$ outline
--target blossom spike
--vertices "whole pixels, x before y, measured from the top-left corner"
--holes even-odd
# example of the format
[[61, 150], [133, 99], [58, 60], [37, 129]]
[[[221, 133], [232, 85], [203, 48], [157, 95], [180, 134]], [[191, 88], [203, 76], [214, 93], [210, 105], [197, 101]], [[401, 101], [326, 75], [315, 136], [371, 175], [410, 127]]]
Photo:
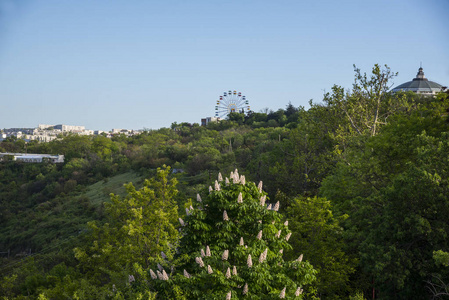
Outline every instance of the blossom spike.
[[197, 195], [197, 200], [198, 202], [202, 202], [201, 196], [198, 194]]
[[185, 208], [186, 214], [188, 217], [190, 214], [190, 212], [188, 208]]
[[296, 291], [295, 292], [295, 296], [298, 297], [302, 294], [303, 290], [301, 287], [298, 287]]
[[284, 226], [288, 226], [288, 220], [284, 222]]
[[168, 280], [169, 279], [167, 274], [165, 270], [163, 270], [162, 273], [163, 280]]
[[197, 264], [201, 267], [204, 267], [204, 263], [201, 257], [196, 257], [195, 260]]
[[275, 237], [277, 238], [280, 238], [281, 232], [281, 230], [280, 230], [276, 233]]
[[210, 194], [213, 190], [212, 186], [209, 186], [209, 192]]
[[243, 203], [243, 199], [241, 191], [238, 196], [237, 202], [239, 203]]
[[205, 253], [207, 257], [210, 257], [211, 256], [211, 252], [209, 246], [206, 246], [206, 253]]
[[229, 291], [226, 296], [226, 300], [231, 300], [232, 295], [231, 291]]
[[257, 239], [260, 240], [262, 239], [262, 233], [263, 235], [262, 230], [260, 230], [257, 236]]
[[288, 233], [285, 238], [286, 240], [287, 242], [291, 236], [291, 233]]
[[222, 260], [227, 260], [229, 256], [229, 250], [224, 250], [222, 257]]
[[206, 256], [204, 250], [205, 249], [201, 249], [200, 251], [201, 255], [201, 257], [205, 257]]
[[243, 185], [247, 184], [246, 183], [246, 179], [244, 175], [241, 175], [240, 178], [240, 183]]
[[237, 274], [237, 270], [235, 264], [233, 267], [232, 275], [236, 276]]
[[252, 261], [251, 254], [249, 254], [247, 260], [247, 264], [248, 268], [251, 268], [253, 264]]
[[180, 221], [181, 226], [185, 226], [185, 223], [182, 218], [179, 218], [179, 223]]
[[167, 259], [167, 258], [166, 254], [162, 251], [161, 250], [161, 255], [163, 259]]
[[298, 262], [302, 262], [303, 258], [303, 254], [301, 254], [296, 261]]
[[150, 275], [152, 279], [157, 279], [157, 276], [151, 268], [150, 270]]
[[267, 210], [271, 210], [272, 206], [270, 203], [267, 208]]
[[224, 221], [228, 221], [229, 219], [228, 215], [226, 210], [224, 210], [223, 215], [223, 219]]
[[228, 177], [226, 177], [225, 182], [226, 186], [229, 186], [230, 182]]
[[239, 244], [240, 246], [244, 246], [244, 241], [242, 236], [240, 239], [240, 243]]
[[229, 267], [228, 267], [225, 275], [227, 279], [231, 278], [231, 272]]
[[274, 211], [278, 211], [279, 209], [280, 204], [279, 201], [277, 201], [273, 209]]
[[219, 172], [218, 176], [218, 180], [219, 182], [223, 181], [223, 178], [221, 173]]
[[212, 274], [213, 272], [213, 271], [210, 265], [209, 264], [207, 268], [208, 274]]
[[191, 278], [191, 276], [184, 268], [184, 271], [183, 272], [185, 277], [187, 278]]
[[216, 179], [215, 184], [215, 189], [216, 191], [220, 191], [220, 185]]
[[266, 196], [267, 195], [262, 195], [264, 196], [261, 196], [260, 200], [260, 204], [261, 206], [265, 206]]
[[284, 287], [279, 296], [279, 298], [284, 299], [285, 297], [286, 287]]
[[258, 185], [259, 194], [260, 193], [262, 193], [263, 182], [261, 180]]
[[242, 294], [245, 295], [248, 293], [248, 285], [249, 284], [245, 283]]

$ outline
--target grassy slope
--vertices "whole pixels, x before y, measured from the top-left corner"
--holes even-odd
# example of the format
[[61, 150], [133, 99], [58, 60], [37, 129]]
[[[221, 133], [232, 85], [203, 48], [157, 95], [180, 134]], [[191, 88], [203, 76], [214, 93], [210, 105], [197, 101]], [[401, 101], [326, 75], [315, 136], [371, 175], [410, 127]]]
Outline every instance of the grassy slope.
[[101, 217], [102, 203], [109, 200], [110, 193], [122, 195], [126, 193], [123, 184], [131, 182], [138, 187], [142, 186], [143, 178], [135, 173], [129, 172], [100, 181], [85, 188], [80, 191], [66, 195], [62, 194], [51, 200], [40, 204], [32, 209], [18, 213], [16, 217], [12, 220], [4, 227], [0, 229], [0, 245], [7, 250], [8, 248], [14, 254], [31, 250], [31, 253], [52, 251], [55, 245], [76, 235], [85, 228], [87, 222], [97, 218]]

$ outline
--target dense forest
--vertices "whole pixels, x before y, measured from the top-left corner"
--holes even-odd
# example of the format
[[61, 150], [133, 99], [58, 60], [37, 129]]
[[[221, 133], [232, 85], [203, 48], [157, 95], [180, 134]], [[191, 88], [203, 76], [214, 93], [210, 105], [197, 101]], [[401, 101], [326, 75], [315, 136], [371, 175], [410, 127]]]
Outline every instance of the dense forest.
[[230, 114], [226, 120], [202, 126], [188, 123], [173, 123], [170, 128], [146, 131], [134, 136], [117, 135], [113, 137], [66, 135], [47, 143], [9, 138], [0, 143], [0, 152], [18, 152], [60, 154], [66, 155], [64, 164], [41, 163], [31, 164], [8, 161], [0, 162], [0, 299], [258, 299], [449, 299], [449, 123], [448, 118], [449, 94], [442, 92], [435, 97], [425, 97], [410, 93], [390, 93], [389, 89], [394, 73], [386, 66], [375, 65], [368, 75], [355, 68], [355, 79], [351, 90], [335, 85], [319, 103], [310, 101], [310, 109], [289, 105], [275, 111]]

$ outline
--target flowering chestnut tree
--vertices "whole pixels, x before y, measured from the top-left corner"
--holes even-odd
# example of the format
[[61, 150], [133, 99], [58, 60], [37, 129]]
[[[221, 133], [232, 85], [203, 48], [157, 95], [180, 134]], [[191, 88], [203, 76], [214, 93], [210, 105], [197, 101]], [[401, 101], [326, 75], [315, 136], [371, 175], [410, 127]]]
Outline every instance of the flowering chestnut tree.
[[315, 280], [315, 271], [309, 262], [303, 261], [303, 256], [298, 254], [298, 258], [292, 262], [284, 260], [283, 251], [291, 248], [288, 242], [292, 232], [288, 229], [288, 221], [282, 222], [282, 215], [278, 213], [279, 203], [269, 203], [261, 181], [258, 185], [248, 181], [235, 170], [228, 178], [223, 179], [220, 173], [216, 183], [203, 195], [198, 195], [196, 204], [187, 209], [185, 219], [179, 219], [182, 237], [176, 265], [171, 261], [165, 260], [155, 270], [150, 270], [153, 285], [158, 293], [157, 298], [183, 299], [302, 299], [308, 286]]

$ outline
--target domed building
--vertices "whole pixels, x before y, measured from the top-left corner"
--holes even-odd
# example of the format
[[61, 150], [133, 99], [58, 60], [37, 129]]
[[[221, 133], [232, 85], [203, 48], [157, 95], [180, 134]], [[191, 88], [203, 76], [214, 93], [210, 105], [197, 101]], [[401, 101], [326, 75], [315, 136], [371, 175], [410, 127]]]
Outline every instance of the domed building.
[[439, 92], [444, 90], [446, 88], [441, 85], [435, 82], [428, 80], [424, 75], [423, 69], [421, 66], [418, 71], [417, 76], [411, 81], [402, 84], [393, 88], [392, 91], [393, 92], [405, 91], [404, 92], [410, 91], [414, 92], [418, 94], [427, 95], [434, 95]]

